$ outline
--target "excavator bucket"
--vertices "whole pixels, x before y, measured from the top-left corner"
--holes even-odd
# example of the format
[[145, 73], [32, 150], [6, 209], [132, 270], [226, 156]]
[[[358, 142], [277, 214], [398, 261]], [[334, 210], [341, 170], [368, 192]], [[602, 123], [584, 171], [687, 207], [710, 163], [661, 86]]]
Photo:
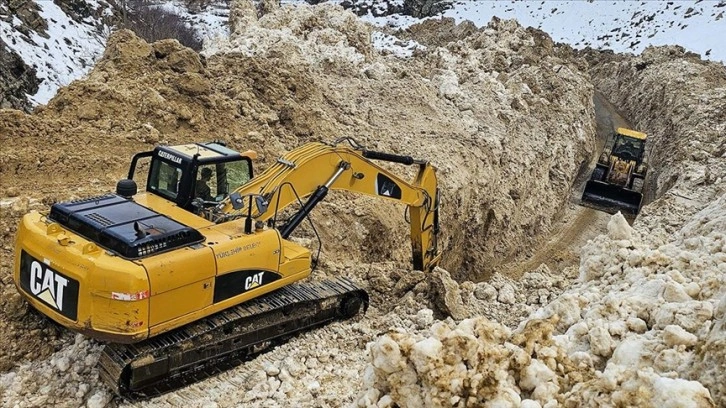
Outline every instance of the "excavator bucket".
[[621, 187], [594, 180], [589, 180], [583, 192], [582, 199], [583, 203], [598, 209], [602, 211], [614, 214], [619, 211], [624, 214], [628, 214], [637, 215], [641, 205], [643, 195], [636, 191], [625, 189]]

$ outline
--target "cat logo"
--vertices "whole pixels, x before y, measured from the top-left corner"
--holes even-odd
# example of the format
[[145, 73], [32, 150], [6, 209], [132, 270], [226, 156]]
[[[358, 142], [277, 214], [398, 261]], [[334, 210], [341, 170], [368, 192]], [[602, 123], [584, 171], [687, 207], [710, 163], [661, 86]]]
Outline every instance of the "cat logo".
[[68, 283], [68, 279], [48, 268], [36, 261], [32, 261], [30, 269], [30, 289], [31, 293], [49, 305], [62, 312], [63, 308], [64, 291]]
[[382, 196], [397, 199], [401, 199], [402, 193], [401, 188], [397, 185], [395, 181], [383, 174], [379, 172], [375, 181], [375, 186], [377, 194]]
[[255, 288], [261, 285], [263, 280], [264, 272], [260, 272], [246, 278], [244, 287], [246, 291], [247, 290]]

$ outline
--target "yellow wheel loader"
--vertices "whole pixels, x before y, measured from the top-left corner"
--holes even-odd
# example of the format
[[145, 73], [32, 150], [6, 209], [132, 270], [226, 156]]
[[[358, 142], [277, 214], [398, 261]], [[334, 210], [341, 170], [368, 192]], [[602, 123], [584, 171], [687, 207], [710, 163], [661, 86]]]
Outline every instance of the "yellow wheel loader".
[[621, 212], [625, 215], [638, 215], [642, 204], [644, 180], [648, 169], [644, 156], [647, 134], [621, 127], [617, 128], [612, 138], [608, 141], [608, 145], [599, 158], [595, 168], [586, 184], [582, 197], [583, 204], [593, 207], [605, 212], [612, 213]]
[[[330, 190], [345, 190], [404, 204], [409, 225], [414, 269], [429, 272], [442, 258], [437, 248], [439, 194], [435, 168], [427, 161], [365, 149], [347, 137], [330, 144], [314, 142], [295, 148], [260, 174], [253, 177], [254, 150], [239, 153], [218, 142], [160, 146], [133, 156], [127, 178], [119, 181], [115, 193], [52, 205], [48, 212], [32, 211], [24, 216], [18, 228], [13, 279], [21, 295], [42, 314], [65, 327], [106, 343], [99, 361], [101, 378], [121, 397], [148, 398], [185, 385], [238, 364], [304, 330], [354, 316], [368, 307], [369, 294], [345, 277], [329, 279], [307, 279], [316, 265], [310, 250], [288, 239]], [[374, 159], [418, 167], [414, 181], [406, 181], [375, 163]], [[150, 160], [144, 191], [138, 193], [134, 175], [139, 159]]]

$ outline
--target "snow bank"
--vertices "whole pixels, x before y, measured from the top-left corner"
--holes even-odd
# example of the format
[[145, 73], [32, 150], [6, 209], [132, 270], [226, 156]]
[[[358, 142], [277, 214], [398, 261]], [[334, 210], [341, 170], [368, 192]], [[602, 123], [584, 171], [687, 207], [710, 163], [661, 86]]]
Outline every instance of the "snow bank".
[[431, 327], [429, 337], [415, 336], [400, 332], [386, 334], [368, 345], [371, 361], [363, 376], [366, 389], [357, 402], [358, 407], [393, 405], [427, 407], [454, 406], [544, 406], [558, 394], [571, 388], [573, 383], [592, 377], [591, 368], [585, 364], [576, 364], [554, 340], [552, 335], [558, 317], [532, 321], [521, 330], [513, 332], [501, 324], [481, 317], [462, 321], [457, 324], [450, 320], [436, 323]]
[[227, 38], [219, 38], [205, 43], [202, 55], [209, 56], [220, 53], [237, 52], [247, 56], [253, 56], [285, 60], [287, 64], [295, 65], [300, 64], [319, 69], [332, 70], [358, 66], [372, 53], [371, 36], [371, 29], [351, 12], [345, 11], [340, 5], [324, 4], [313, 7], [269, 7], [264, 15], [258, 18], [257, 10], [249, 0], [235, 0], [231, 6], [230, 25], [232, 34]]
[[639, 232], [632, 229], [620, 214], [612, 216], [607, 232], [583, 247], [579, 283], [558, 299], [540, 309], [512, 332], [501, 325], [483, 318], [465, 319], [456, 326], [451, 322], [436, 322], [427, 337], [401, 333], [386, 334], [371, 344], [365, 391], [361, 395], [358, 406], [372, 406], [386, 398], [400, 405], [433, 406], [482, 403], [486, 406], [516, 406], [529, 398], [544, 407], [555, 402], [569, 406], [592, 406], [606, 404], [648, 406], [684, 406], [673, 401], [690, 401], [693, 407], [716, 407], [710, 392], [698, 381], [701, 377], [709, 384], [721, 374], [726, 355], [723, 349], [723, 305], [717, 306], [726, 293], [726, 195], [699, 213], [664, 245], [653, 247], [644, 242]]

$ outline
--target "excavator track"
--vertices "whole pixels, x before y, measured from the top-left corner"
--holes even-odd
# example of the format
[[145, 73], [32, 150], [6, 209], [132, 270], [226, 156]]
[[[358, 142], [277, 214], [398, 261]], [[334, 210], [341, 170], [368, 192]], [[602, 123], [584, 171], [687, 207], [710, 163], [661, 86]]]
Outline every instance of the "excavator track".
[[346, 319], [355, 316], [362, 306], [365, 313], [369, 301], [368, 294], [349, 280], [343, 277], [315, 282], [295, 283], [263, 296], [225, 310], [207, 318], [175, 330], [135, 344], [109, 344], [105, 346], [98, 363], [102, 380], [120, 397], [132, 400], [148, 399], [199, 381], [229, 369], [253, 358], [305, 330], [320, 326], [337, 319]]

